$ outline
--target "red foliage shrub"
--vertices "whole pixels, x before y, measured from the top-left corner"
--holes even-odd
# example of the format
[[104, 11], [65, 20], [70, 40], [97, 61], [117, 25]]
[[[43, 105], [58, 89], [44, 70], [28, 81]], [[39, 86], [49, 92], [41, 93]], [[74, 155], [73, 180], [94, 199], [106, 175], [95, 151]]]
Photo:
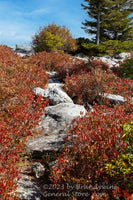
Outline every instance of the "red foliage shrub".
[[100, 94], [102, 94], [106, 92], [110, 89], [110, 87], [109, 83], [112, 82], [118, 79], [109, 71], [104, 71], [98, 68], [94, 69], [92, 69], [91, 72], [87, 73], [85, 72], [79, 72], [81, 73], [76, 75], [74, 74], [70, 75], [72, 76], [67, 76], [65, 80], [65, 85], [64, 87], [68, 94], [73, 98], [73, 97], [77, 97], [77, 103], [82, 104], [92, 103], [94, 101], [98, 101], [96, 102], [101, 103], [102, 101]]
[[116, 82], [114, 81], [113, 81], [109, 83], [110, 85], [110, 90], [109, 92], [113, 94], [117, 94], [122, 96], [126, 98], [131, 97], [133, 93], [133, 80], [128, 79], [124, 79], [118, 78]]
[[8, 200], [19, 199], [14, 196], [14, 192], [16, 185], [16, 179], [19, 172], [18, 166], [19, 156], [23, 149], [24, 144], [26, 139], [26, 136], [30, 134], [35, 125], [37, 125], [40, 115], [44, 109], [46, 105], [46, 101], [42, 100], [39, 96], [35, 103], [34, 96], [32, 90], [35, 87], [40, 86], [44, 88], [48, 81], [45, 71], [37, 66], [33, 65], [27, 65], [13, 53], [11, 51], [8, 47], [0, 46], [0, 58], [1, 56], [0, 64], [1, 68], [0, 69], [0, 105], [1, 109], [0, 118], [1, 123], [0, 126], [0, 199], [4, 200]]
[[103, 103], [103, 99], [100, 95], [107, 93], [122, 95], [124, 97], [131, 97], [131, 96], [133, 92], [133, 81], [131, 80], [125, 79], [121, 79], [117, 77], [109, 70], [107, 70], [105, 71], [98, 67], [97, 68], [93, 68], [89, 73], [82, 71], [81, 70], [79, 74], [73, 74], [70, 76], [68, 76], [64, 79], [65, 83], [64, 89], [65, 89], [67, 93], [72, 97], [70, 98], [75, 98], [76, 96], [76, 103], [83, 104], [91, 103], [91, 105], [93, 101], [95, 101], [99, 103]]
[[25, 60], [28, 64], [31, 63], [29, 64], [34, 64], [43, 69], [46, 71], [54, 71], [58, 70], [58, 68], [64, 67], [70, 60], [70, 55], [69, 55], [65, 53], [60, 52], [56, 53], [54, 52], [48, 53], [44, 51], [42, 52], [36, 53], [36, 54], [31, 56]]
[[73, 74], [77, 75], [81, 73], [83, 72], [81, 71], [87, 72], [85, 73], [90, 72], [91, 72], [96, 69], [99, 68], [104, 71], [107, 71], [109, 69], [109, 65], [101, 61], [93, 60], [84, 61], [76, 58], [73, 58], [68, 64], [62, 67], [57, 69], [57, 70], [59, 74], [62, 78], [63, 80], [66, 76], [67, 75], [71, 76]]
[[95, 68], [99, 67], [103, 70], [107, 71], [109, 69], [109, 65], [107, 63], [103, 62], [100, 60], [92, 60], [91, 64], [93, 69], [94, 68]]
[[[103, 63], [100, 61], [92, 61], [84, 62], [78, 59], [72, 58], [68, 55], [63, 53], [48, 53], [44, 52], [38, 53], [26, 59], [21, 59], [6, 46], [0, 46], [0, 106], [1, 110], [0, 117], [1, 124], [0, 125], [0, 199], [5, 200], [12, 200], [16, 198], [11, 192], [15, 190], [16, 184], [15, 180], [18, 175], [19, 171], [17, 163], [19, 162], [19, 156], [21, 153], [27, 136], [31, 134], [40, 117], [45, 107], [47, 102], [43, 100], [40, 95], [35, 101], [32, 89], [35, 87], [40, 87], [44, 88], [48, 81], [47, 76], [44, 70], [52, 71], [56, 70], [63, 80], [66, 76], [65, 80], [66, 84], [65, 88], [71, 97], [78, 96], [77, 102], [83, 104], [86, 102], [95, 100], [99, 94], [105, 93], [120, 94], [127, 98], [130, 97], [133, 90], [133, 82], [126, 79], [122, 80], [113, 75], [108, 68], [108, 65]], [[109, 177], [103, 170], [105, 163], [109, 163], [112, 159], [119, 157], [120, 150], [128, 145], [122, 139], [122, 132], [120, 125], [126, 122], [132, 117], [133, 111], [133, 106], [128, 102], [123, 106], [117, 106], [113, 108], [107, 108], [104, 106], [95, 106], [95, 112], [91, 114], [75, 121], [77, 124], [69, 132], [70, 136], [67, 140], [73, 143], [71, 149], [66, 149], [63, 153], [57, 160], [58, 167], [54, 168], [50, 178], [56, 182], [75, 184], [93, 185], [106, 183], [109, 184], [114, 184], [114, 180]], [[90, 194], [95, 198], [94, 190], [89, 190]], [[112, 195], [112, 192], [106, 191], [107, 195]]]
[[5, 45], [0, 45], [0, 53], [1, 51], [0, 56], [0, 63], [4, 65], [7, 65], [11, 67], [15, 67], [16, 64], [20, 62], [21, 62], [21, 58], [16, 54], [11, 51], [10, 47], [9, 47]]
[[68, 54], [60, 52], [56, 53], [54, 52], [48, 53], [44, 51], [42, 52], [36, 53], [36, 54], [31, 56], [24, 61], [27, 62], [31, 64], [34, 64], [43, 69], [46, 71], [55, 71], [57, 72], [59, 77], [63, 80], [66, 76], [67, 74], [72, 75], [73, 73], [77, 74], [81, 72], [79, 71], [84, 71], [89, 72], [93, 69], [99, 67], [105, 71], [110, 68], [109, 67], [108, 64], [105, 63], [101, 61], [93, 60], [84, 61], [73, 57], [70, 57]]
[[[104, 168], [105, 164], [111, 162], [111, 160], [119, 156], [123, 149], [127, 147], [128, 143], [124, 142], [122, 137], [124, 133], [122, 132], [121, 125], [131, 120], [133, 116], [133, 105], [128, 102], [128, 105], [122, 106], [118, 105], [113, 108], [108, 108], [104, 106], [94, 105], [94, 112], [87, 115], [83, 117], [73, 121], [73, 128], [69, 131], [69, 135], [66, 140], [71, 144], [72, 144], [71, 148], [65, 148], [62, 154], [57, 158], [56, 163], [57, 165], [52, 168], [51, 180], [61, 185], [62, 183], [64, 186], [63, 190], [60, 192], [64, 192], [68, 191], [68, 186], [73, 186], [73, 190], [69, 190], [70, 195], [77, 197], [77, 199], [85, 199], [81, 196], [79, 197], [74, 195], [76, 191], [82, 193], [82, 194], [86, 192], [91, 195], [87, 199], [105, 199], [104, 197], [98, 196], [94, 198], [95, 194], [100, 194], [103, 192], [107, 199], [116, 199], [113, 194], [117, 187], [122, 193], [121, 187], [121, 183], [124, 183], [124, 177], [121, 177], [121, 180], [118, 181], [116, 176], [114, 179], [108, 176], [105, 172]], [[119, 184], [116, 186], [116, 179]], [[128, 107], [131, 107], [130, 112]]]

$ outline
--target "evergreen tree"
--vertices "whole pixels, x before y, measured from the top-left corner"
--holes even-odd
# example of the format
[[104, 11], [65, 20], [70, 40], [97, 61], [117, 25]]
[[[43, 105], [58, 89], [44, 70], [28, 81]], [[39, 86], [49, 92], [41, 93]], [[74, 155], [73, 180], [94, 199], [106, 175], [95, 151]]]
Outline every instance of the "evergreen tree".
[[115, 0], [113, 1], [113, 5], [111, 11], [112, 12], [108, 12], [108, 16], [106, 21], [107, 27], [105, 30], [109, 35], [109, 38], [112, 40], [119, 40], [123, 41], [128, 40], [132, 40], [133, 38], [132, 31], [133, 33], [133, 21], [132, 23], [133, 17], [130, 17], [130, 13], [131, 15], [133, 11], [133, 1], [131, 0]]
[[128, 40], [132, 39], [132, 32], [133, 34], [132, 28], [133, 30], [132, 23], [133, 25], [132, 20], [133, 18], [128, 16], [133, 12], [133, 4], [132, 0], [85, 0], [83, 1], [87, 4], [86, 5], [82, 4], [81, 5], [85, 11], [86, 9], [88, 16], [89, 14], [90, 19], [82, 23], [85, 27], [82, 27], [87, 33], [96, 35], [95, 36], [95, 41], [98, 46], [99, 42], [104, 41], [108, 39], [115, 40]]
[[87, 3], [87, 5], [81, 4], [81, 5], [85, 11], [86, 9], [88, 14], [90, 18], [89, 20], [85, 20], [85, 22], [81, 23], [85, 26], [83, 27], [82, 27], [85, 31], [86, 32], [90, 34], [94, 34], [96, 36], [95, 39], [97, 45], [99, 45], [99, 42], [103, 40], [109, 36], [103, 31], [103, 27], [107, 26], [106, 25], [105, 23], [106, 21], [105, 19], [107, 18], [108, 10], [112, 5], [112, 1], [106, 0], [85, 0], [83, 1]]

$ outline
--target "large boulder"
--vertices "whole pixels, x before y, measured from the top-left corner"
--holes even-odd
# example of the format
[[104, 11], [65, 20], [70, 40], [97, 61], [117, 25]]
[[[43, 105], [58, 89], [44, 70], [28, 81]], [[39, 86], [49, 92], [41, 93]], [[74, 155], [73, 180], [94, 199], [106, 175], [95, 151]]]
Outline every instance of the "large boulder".
[[74, 104], [72, 103], [62, 103], [54, 106], [50, 106], [46, 107], [46, 110], [45, 115], [43, 115], [40, 122], [38, 127], [37, 128], [38, 131], [42, 131], [45, 135], [38, 138], [37, 139], [29, 140], [26, 145], [26, 151], [31, 154], [34, 158], [40, 158], [45, 152], [49, 152], [54, 150], [57, 151], [63, 148], [64, 145], [68, 146], [69, 148], [70, 144], [67, 144], [65, 140], [63, 139], [68, 135], [66, 130], [67, 130], [72, 126], [71, 122], [72, 120], [85, 115], [87, 111], [85, 109], [83, 106]]
[[87, 112], [84, 106], [79, 105], [71, 103], [61, 103], [59, 104], [54, 106], [50, 106], [46, 107], [45, 111], [46, 111], [44, 115], [41, 118], [41, 120], [38, 127], [37, 128], [38, 130], [43, 132], [45, 134], [57, 134], [63, 132], [63, 134], [65, 130], [71, 127], [71, 121], [79, 116], [81, 117], [82, 116]]
[[31, 140], [29, 140], [26, 145], [26, 150], [32, 157], [33, 158], [38, 158], [36, 159], [40, 158], [48, 152], [57, 151], [58, 151], [63, 148], [64, 145], [69, 146], [64, 139], [66, 136], [66, 134], [58, 134], [60, 135], [56, 135], [42, 136], [41, 137]]
[[41, 94], [44, 98], [49, 99], [49, 104], [51, 105], [55, 105], [61, 103], [73, 103], [72, 99], [64, 92], [62, 88], [63, 86], [63, 84], [57, 83], [49, 83], [47, 87], [45, 88], [47, 89], [42, 89], [38, 87], [33, 89], [33, 90], [35, 94], [36, 95]]

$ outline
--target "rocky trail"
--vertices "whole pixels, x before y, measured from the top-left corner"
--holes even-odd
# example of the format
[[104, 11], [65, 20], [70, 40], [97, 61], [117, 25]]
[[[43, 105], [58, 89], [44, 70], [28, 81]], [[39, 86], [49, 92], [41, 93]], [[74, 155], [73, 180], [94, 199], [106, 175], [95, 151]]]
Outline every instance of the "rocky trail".
[[[44, 113], [41, 117], [41, 122], [40, 120], [39, 125], [36, 129], [39, 133], [41, 130], [41, 134], [39, 134], [35, 137], [32, 137], [28, 139], [25, 149], [25, 152], [22, 159], [22, 166], [20, 167], [21, 171], [20, 178], [17, 183], [17, 194], [24, 200], [41, 200], [46, 199], [45, 194], [46, 190], [44, 186], [46, 184], [50, 184], [48, 177], [50, 170], [51, 166], [55, 165], [54, 160], [55, 160], [55, 156], [54, 152], [58, 153], [62, 149], [64, 145], [68, 145], [64, 139], [67, 134], [67, 130], [72, 127], [71, 121], [78, 117], [84, 116], [87, 112], [84, 106], [79, 105], [75, 104], [71, 98], [67, 95], [63, 89], [63, 83], [60, 83], [56, 76], [56, 72], [49, 72], [49, 81], [48, 85], [46, 89], [36, 88], [33, 89], [35, 95], [41, 94], [44, 98], [49, 99], [49, 106], [47, 106]], [[113, 58], [107, 56], [100, 58], [96, 58], [108, 63], [110, 67], [115, 65], [122, 61], [130, 55], [123, 52], [123, 54], [118, 55]], [[119, 95], [105, 94], [107, 99], [115, 104], [119, 102], [120, 104], [124, 104], [124, 98]], [[82, 59], [87, 61], [88, 58], [77, 54], [77, 58]], [[42, 163], [42, 157], [48, 159], [46, 160], [50, 162]], [[91, 104], [89, 108], [93, 110]]]

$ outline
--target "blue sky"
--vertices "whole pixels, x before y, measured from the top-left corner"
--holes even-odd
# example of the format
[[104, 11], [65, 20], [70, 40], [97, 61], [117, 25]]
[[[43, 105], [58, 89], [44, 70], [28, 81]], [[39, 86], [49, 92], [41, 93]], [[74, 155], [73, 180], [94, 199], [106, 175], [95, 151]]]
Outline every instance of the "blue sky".
[[89, 37], [84, 31], [81, 27], [82, 26], [81, 22], [85, 20], [87, 16], [85, 12], [81, 7], [81, 3], [83, 3], [83, 0], [0, 0], [0, 44], [5, 44], [13, 48], [16, 44], [20, 44], [29, 45], [32, 40], [32, 36], [39, 30], [39, 27], [43, 27], [53, 23], [63, 26], [64, 25], [69, 29], [71, 33], [74, 38], [81, 37]]

